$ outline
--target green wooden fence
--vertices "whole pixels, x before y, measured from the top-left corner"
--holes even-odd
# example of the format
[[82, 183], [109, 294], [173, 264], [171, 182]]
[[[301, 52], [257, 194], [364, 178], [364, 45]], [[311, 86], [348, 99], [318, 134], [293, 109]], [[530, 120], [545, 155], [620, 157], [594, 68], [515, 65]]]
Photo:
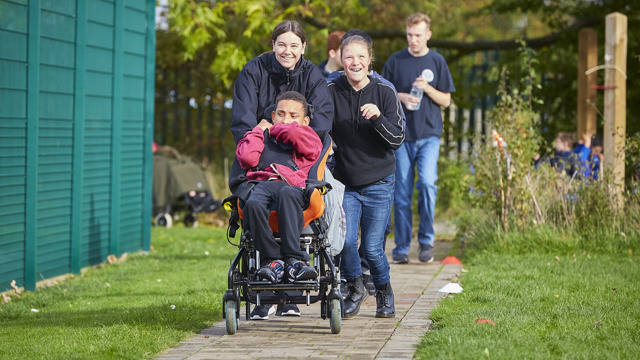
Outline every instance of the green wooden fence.
[[7, 290], [12, 279], [29, 290], [35, 289], [37, 281], [68, 273], [77, 273], [84, 267], [105, 261], [106, 256], [150, 249], [151, 194], [155, 53], [155, 0], [0, 0], [0, 291]]

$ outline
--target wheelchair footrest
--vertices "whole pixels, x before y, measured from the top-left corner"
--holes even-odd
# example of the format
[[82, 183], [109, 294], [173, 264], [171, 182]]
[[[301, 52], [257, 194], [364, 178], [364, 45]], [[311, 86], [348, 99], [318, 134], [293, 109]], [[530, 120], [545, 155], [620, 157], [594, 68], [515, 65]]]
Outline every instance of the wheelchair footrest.
[[248, 282], [248, 289], [251, 291], [284, 291], [288, 290], [319, 291], [319, 282], [315, 280], [310, 280], [308, 281], [301, 281], [293, 283], [280, 284], [274, 284], [263, 282]]

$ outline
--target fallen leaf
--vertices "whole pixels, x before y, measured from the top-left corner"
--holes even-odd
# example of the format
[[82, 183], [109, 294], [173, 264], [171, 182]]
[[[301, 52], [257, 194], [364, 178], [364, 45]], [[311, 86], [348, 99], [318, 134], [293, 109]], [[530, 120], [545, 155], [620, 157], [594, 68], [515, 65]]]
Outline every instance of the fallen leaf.
[[616, 288], [612, 288], [612, 292], [616, 293], [617, 291], [617, 289]]
[[633, 252], [631, 248], [630, 247], [628, 251], [630, 256], [631, 254], [632, 256]]
[[487, 323], [495, 326], [495, 323], [489, 319], [484, 318], [480, 318], [475, 320], [475, 323]]
[[120, 258], [117, 258], [115, 255], [111, 254], [107, 256], [107, 262], [110, 264], [114, 264], [123, 262], [127, 259], [128, 255], [126, 252], [122, 254]]
[[11, 297], [8, 296], [4, 293], [2, 293], [2, 302], [5, 303], [9, 303], [7, 302], [11, 301]]
[[556, 261], [560, 261], [560, 260], [559, 256], [555, 256], [554, 258]]
[[204, 338], [209, 338], [209, 336], [207, 335], [205, 335]]
[[16, 280], [12, 280], [10, 284], [11, 288], [15, 291], [17, 295], [21, 295], [21, 291], [19, 287], [16, 286]]

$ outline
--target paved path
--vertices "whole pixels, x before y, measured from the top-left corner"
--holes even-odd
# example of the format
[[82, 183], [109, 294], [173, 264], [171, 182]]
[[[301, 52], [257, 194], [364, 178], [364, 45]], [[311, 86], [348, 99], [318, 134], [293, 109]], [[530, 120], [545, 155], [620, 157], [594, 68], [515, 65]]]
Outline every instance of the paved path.
[[[412, 359], [418, 344], [431, 325], [430, 312], [446, 294], [436, 292], [449, 282], [456, 282], [461, 271], [462, 265], [442, 265], [437, 262], [426, 264], [418, 262], [414, 249], [409, 265], [391, 265], [391, 281], [395, 295], [396, 318], [387, 319], [375, 319], [375, 297], [370, 296], [361, 308], [359, 315], [351, 319], [343, 319], [341, 333], [336, 335], [331, 333], [328, 320], [321, 320], [319, 302], [308, 307], [300, 304], [301, 317], [279, 317], [272, 315], [268, 321], [245, 321], [243, 305], [240, 325], [235, 335], [227, 335], [224, 321], [219, 322], [189, 340], [184, 341], [155, 358], [161, 360], [187, 359], [191, 360], [212, 359], [406, 359]], [[437, 242], [436, 249], [436, 261], [441, 259], [447, 254], [440, 249], [451, 247]]]

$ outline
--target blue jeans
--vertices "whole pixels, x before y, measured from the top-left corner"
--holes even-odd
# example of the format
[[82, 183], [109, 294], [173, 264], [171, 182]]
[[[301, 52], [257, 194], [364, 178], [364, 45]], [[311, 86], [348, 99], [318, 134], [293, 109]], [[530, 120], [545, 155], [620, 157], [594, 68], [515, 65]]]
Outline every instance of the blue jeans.
[[346, 238], [342, 253], [341, 268], [344, 278], [351, 280], [361, 275], [361, 261], [358, 251], [358, 233], [361, 232], [362, 251], [369, 265], [374, 285], [384, 285], [390, 281], [389, 264], [383, 246], [385, 229], [390, 215], [394, 196], [395, 174], [392, 174], [366, 187], [355, 187], [346, 186], [345, 191], [343, 205], [346, 216]]
[[435, 234], [433, 226], [437, 189], [435, 183], [437, 179], [437, 164], [440, 147], [440, 137], [429, 137], [414, 141], [405, 141], [400, 148], [395, 151], [396, 161], [396, 180], [394, 205], [395, 247], [392, 254], [408, 254], [412, 238], [412, 202], [416, 167], [417, 169], [418, 177], [416, 186], [418, 190], [418, 210], [420, 221], [418, 232], [418, 243], [425, 245], [433, 245]]

